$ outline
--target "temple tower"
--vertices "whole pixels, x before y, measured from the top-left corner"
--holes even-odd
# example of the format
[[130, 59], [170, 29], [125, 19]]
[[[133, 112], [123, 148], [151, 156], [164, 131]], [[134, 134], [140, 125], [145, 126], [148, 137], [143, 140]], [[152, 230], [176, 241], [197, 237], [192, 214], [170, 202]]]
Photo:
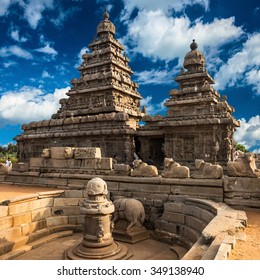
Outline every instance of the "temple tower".
[[89, 45], [89, 50], [82, 56], [83, 62], [78, 69], [80, 73], [80, 77], [71, 80], [72, 88], [67, 92], [68, 98], [64, 98], [60, 100], [61, 107], [50, 119], [38, 122], [33, 122], [27, 125], [22, 126], [24, 133], [16, 137], [19, 149], [19, 160], [25, 161], [32, 157], [36, 157], [40, 156], [42, 149], [55, 146], [100, 147], [104, 157], [112, 157], [116, 156], [119, 162], [131, 162], [133, 159], [133, 154], [135, 150], [134, 139], [140, 118], [141, 120], [140, 101], [141, 97], [137, 90], [139, 85], [131, 80], [132, 71], [128, 64], [129, 60], [123, 52], [124, 48], [115, 37], [116, 31], [114, 24], [109, 19], [109, 15], [106, 10], [103, 16], [103, 20], [98, 24], [95, 39]]
[[[186, 55], [184, 59], [183, 67], [175, 80], [179, 85], [179, 89], [174, 89], [169, 92], [170, 98], [164, 103], [168, 109], [166, 117], [158, 116], [154, 117], [146, 116], [142, 119], [146, 122], [146, 127], [140, 131], [140, 142], [152, 142], [155, 136], [159, 140], [163, 141], [162, 148], [165, 157], [170, 157], [179, 162], [186, 165], [193, 164], [195, 159], [203, 159], [210, 162], [218, 162], [223, 165], [232, 158], [232, 152], [234, 143], [233, 138], [234, 129], [239, 126], [239, 122], [231, 115], [235, 109], [229, 105], [226, 100], [226, 95], [220, 98], [220, 94], [212, 87], [214, 81], [205, 68], [205, 59], [202, 53], [198, 49], [197, 44], [194, 39], [190, 46], [190, 50]], [[148, 146], [154, 146], [145, 143], [141, 150]]]

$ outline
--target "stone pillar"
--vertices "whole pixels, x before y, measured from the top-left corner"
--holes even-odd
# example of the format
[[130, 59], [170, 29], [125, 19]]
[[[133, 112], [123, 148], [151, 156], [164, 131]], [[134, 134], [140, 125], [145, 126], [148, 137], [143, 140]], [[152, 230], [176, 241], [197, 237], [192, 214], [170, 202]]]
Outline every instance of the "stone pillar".
[[107, 200], [106, 196], [108, 192], [106, 182], [99, 178], [94, 178], [87, 183], [87, 198], [84, 200], [80, 209], [82, 214], [85, 214], [84, 237], [81, 243], [65, 251], [64, 254], [65, 259], [81, 260], [85, 259], [87, 260], [102, 259], [106, 260], [129, 259], [131, 255], [126, 247], [120, 243], [114, 242], [112, 235], [113, 222], [111, 224], [111, 216], [114, 211], [114, 206], [111, 201]]

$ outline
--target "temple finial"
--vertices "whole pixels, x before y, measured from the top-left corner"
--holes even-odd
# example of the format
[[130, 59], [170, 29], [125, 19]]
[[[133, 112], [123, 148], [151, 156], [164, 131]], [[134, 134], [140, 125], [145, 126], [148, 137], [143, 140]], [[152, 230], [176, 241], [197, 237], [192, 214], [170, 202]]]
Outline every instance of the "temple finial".
[[196, 40], [194, 38], [193, 41], [190, 45], [191, 50], [196, 50], [198, 48], [198, 44], [194, 41]]
[[105, 9], [103, 15], [104, 20], [108, 20], [109, 18], [109, 14], [107, 10], [107, 6], [105, 6]]

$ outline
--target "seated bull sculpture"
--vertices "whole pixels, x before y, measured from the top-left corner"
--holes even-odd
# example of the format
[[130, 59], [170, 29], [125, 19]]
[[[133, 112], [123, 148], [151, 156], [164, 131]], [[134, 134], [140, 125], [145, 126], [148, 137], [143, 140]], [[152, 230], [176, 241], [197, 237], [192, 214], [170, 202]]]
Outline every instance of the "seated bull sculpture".
[[131, 171], [131, 176], [138, 177], [153, 177], [158, 176], [158, 171], [156, 167], [152, 165], [148, 165], [148, 164], [143, 162], [142, 160], [138, 159], [137, 159], [133, 161], [133, 168], [134, 168], [132, 172]]
[[176, 162], [171, 158], [165, 158], [164, 161], [164, 169], [162, 173], [162, 177], [169, 178], [189, 178], [190, 176], [190, 172], [189, 168], [185, 166], [181, 166], [180, 164]]
[[116, 223], [120, 220], [125, 220], [129, 223], [126, 229], [126, 231], [130, 231], [132, 229], [136, 226], [137, 226], [141, 227], [144, 222], [145, 218], [145, 213], [144, 208], [141, 202], [135, 199], [129, 198], [119, 198], [121, 199], [116, 199], [113, 203], [115, 207], [115, 210], [113, 214], [112, 222]]
[[227, 172], [228, 176], [235, 177], [260, 177], [260, 169], [257, 169], [255, 161], [255, 154], [253, 153], [246, 153], [242, 154], [240, 153], [237, 158], [233, 161], [229, 161], [227, 164]]
[[196, 159], [195, 162], [195, 166], [196, 170], [193, 176], [193, 178], [197, 178], [216, 179], [221, 179], [223, 176], [223, 170], [221, 166], [219, 165], [213, 165], [210, 163], [204, 162], [204, 160], [200, 159]]

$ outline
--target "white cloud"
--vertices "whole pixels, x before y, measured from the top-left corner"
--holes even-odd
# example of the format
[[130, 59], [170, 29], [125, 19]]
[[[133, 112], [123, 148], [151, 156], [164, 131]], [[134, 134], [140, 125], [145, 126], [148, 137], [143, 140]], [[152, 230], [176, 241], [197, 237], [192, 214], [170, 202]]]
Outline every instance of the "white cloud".
[[3, 64], [4, 68], [8, 68], [17, 64], [17, 63], [13, 61], [9, 61], [4, 63]]
[[45, 69], [42, 73], [42, 78], [54, 78], [54, 76], [51, 76]]
[[86, 47], [83, 47], [78, 54], [76, 60], [77, 58], [77, 61], [74, 66], [75, 67], [79, 67], [83, 61], [82, 56], [84, 54], [87, 52], [87, 54], [90, 50]]
[[37, 49], [35, 51], [46, 54], [54, 56], [56, 56], [58, 53], [55, 49], [51, 47], [49, 41], [45, 46]]
[[0, 3], [0, 16], [4, 16], [6, 13], [8, 9], [10, 4], [11, 4], [11, 0], [1, 0]]
[[19, 32], [19, 31], [17, 28], [16, 30], [12, 30], [10, 36], [11, 34], [11, 38], [16, 41], [19, 42], [26, 42], [27, 40], [28, 39], [24, 37], [20, 37]]
[[53, 2], [55, 1], [51, 0], [28, 0], [30, 1], [23, 2], [22, 6], [24, 7], [24, 16], [32, 28], [35, 29], [42, 18], [42, 13], [47, 9], [53, 9], [54, 7]]
[[146, 113], [149, 115], [155, 115], [159, 113], [163, 114], [166, 110], [166, 106], [165, 108], [164, 104], [166, 100], [166, 99], [162, 101], [161, 102], [156, 104], [152, 102], [152, 96], [147, 96], [147, 97], [142, 99], [140, 103], [141, 106], [145, 106], [146, 108]]
[[202, 6], [206, 10], [208, 10], [209, 6], [209, 0], [165, 0], [161, 1], [155, 0], [123, 0], [123, 1], [125, 5], [124, 9], [122, 13], [122, 19], [126, 20], [127, 18], [128, 20], [131, 15], [131, 14], [134, 10], [136, 8], [141, 11], [142, 10], [152, 10], [154, 11], [159, 9], [163, 11], [166, 15], [172, 9], [178, 12], [185, 10], [186, 7], [191, 5], [198, 4]]
[[255, 146], [260, 146], [260, 115], [255, 115], [257, 116], [251, 117], [247, 122], [243, 117], [240, 121], [240, 126], [236, 131], [234, 135], [234, 138], [236, 142], [242, 144], [248, 149]]
[[8, 57], [13, 55], [21, 58], [28, 59], [32, 59], [33, 57], [29, 51], [25, 50], [18, 46], [14, 45], [13, 46], [5, 47], [0, 48], [0, 56], [4, 57]]
[[55, 89], [53, 94], [51, 93], [45, 94], [41, 89], [33, 87], [25, 86], [19, 90], [15, 91], [9, 91], [5, 93], [0, 99], [0, 124], [21, 124], [44, 119], [49, 119], [53, 113], [57, 112], [59, 106], [59, 99], [68, 97], [64, 94], [71, 88], [69, 87], [59, 89]]
[[243, 44], [243, 48], [238, 52], [234, 54], [231, 58], [229, 58], [226, 64], [222, 65], [217, 74], [215, 75], [216, 87], [221, 90], [239, 83], [242, 84], [247, 84], [252, 86], [256, 93], [260, 94], [260, 75], [259, 71], [260, 63], [260, 33], [256, 33], [248, 37], [250, 38]]
[[168, 60], [172, 60], [176, 58], [180, 59], [180, 65], [183, 61], [183, 57], [189, 50], [189, 46], [193, 38], [195, 38], [199, 45], [199, 49], [203, 52], [205, 47], [212, 50], [211, 54], [217, 51], [219, 47], [239, 37], [243, 32], [241, 28], [234, 25], [234, 17], [226, 19], [215, 19], [209, 23], [204, 23], [200, 20], [197, 20], [193, 25], [186, 16], [184, 16], [175, 18], [167, 16], [163, 11], [159, 9], [155, 11], [142, 10], [138, 14], [132, 21], [128, 21], [128, 25], [127, 35], [122, 40], [124, 44], [130, 46], [129, 48], [135, 53], [139, 53], [146, 57], [154, 59]]
[[155, 84], [153, 85], [160, 84], [168, 84], [173, 82], [173, 78], [176, 73], [176, 71], [172, 70], [171, 71], [167, 69], [167, 66], [166, 69], [162, 70], [153, 69], [151, 70], [145, 70], [141, 72], [135, 72], [134, 76], [135, 76], [138, 83], [141, 84]]

